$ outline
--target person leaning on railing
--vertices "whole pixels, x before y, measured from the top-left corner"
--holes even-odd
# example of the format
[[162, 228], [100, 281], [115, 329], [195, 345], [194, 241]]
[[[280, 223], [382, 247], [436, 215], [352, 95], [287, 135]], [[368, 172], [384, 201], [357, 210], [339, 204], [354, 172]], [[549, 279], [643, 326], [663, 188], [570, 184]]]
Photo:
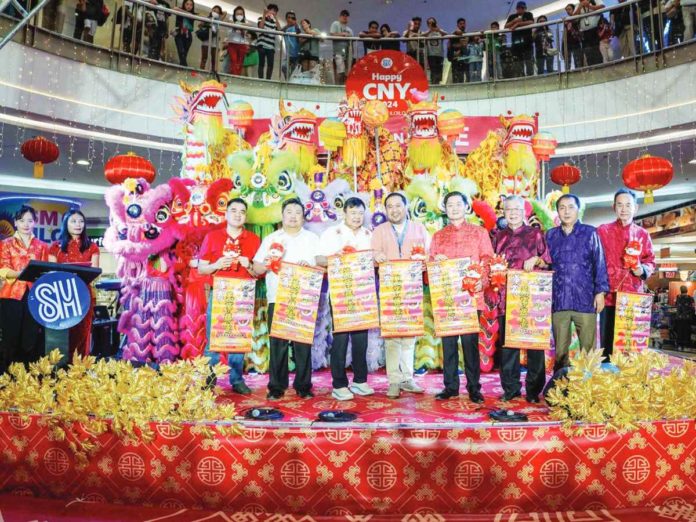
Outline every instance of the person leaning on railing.
[[[303, 71], [308, 71], [314, 68], [317, 64], [319, 60], [319, 38], [312, 38], [300, 37], [300, 61]], [[302, 34], [312, 35], [316, 37], [320, 36], [320, 31], [316, 29], [312, 28], [310, 20], [306, 18], [301, 21]]]
[[[448, 59], [451, 63], [452, 71], [452, 82], [455, 84], [463, 83], [465, 80], [469, 82], [469, 71], [466, 56], [468, 52], [466, 45], [463, 38], [451, 38], [448, 43]], [[453, 32], [454, 35], [463, 35], [466, 31], [466, 20], [460, 17], [457, 21], [457, 27]]]
[[373, 20], [369, 22], [367, 31], [362, 31], [359, 33], [359, 37], [365, 40], [363, 44], [364, 48], [364, 54], [368, 54], [377, 50], [381, 49], [381, 45], [379, 41], [382, 35], [378, 29], [379, 25], [377, 21]]
[[[565, 66], [567, 71], [573, 67], [578, 68], [583, 67], [582, 37], [579, 26], [578, 20], [564, 20], [564, 43], [563, 52], [566, 62]], [[571, 3], [564, 8], [568, 16], [573, 16], [575, 12], [575, 5]], [[571, 68], [571, 59], [573, 64]]]
[[398, 32], [394, 32], [388, 24], [382, 24], [380, 28], [380, 32], [382, 39], [380, 42], [380, 48], [383, 50], [391, 50], [400, 51], [400, 42], [397, 40], [383, 40], [386, 39], [399, 38]]
[[486, 32], [485, 46], [487, 61], [487, 69], [489, 79], [499, 79], [503, 78], [502, 61], [502, 50], [505, 45], [505, 33], [496, 33], [492, 31], [500, 31], [499, 22], [495, 21], [490, 24], [490, 32]]
[[403, 37], [408, 38], [413, 38], [412, 40], [408, 40], [406, 45], [407, 49], [407, 55], [418, 61], [423, 68], [425, 68], [425, 42], [419, 38], [423, 35], [420, 30], [422, 19], [417, 16], [410, 20], [407, 30], [403, 32]]
[[216, 22], [222, 21], [226, 19], [227, 13], [222, 11], [222, 8], [218, 5], [214, 5], [209, 15], [211, 22], [202, 24], [200, 28], [195, 32], [201, 41], [201, 54], [200, 69], [206, 69], [208, 55], [210, 55], [211, 61], [211, 71], [216, 73], [217, 67], [217, 60], [220, 36], [220, 27]]
[[[177, 15], [176, 17], [174, 33], [176, 47], [180, 65], [188, 67], [187, 58], [192, 42], [192, 35], [194, 27], [194, 20], [185, 16]], [[196, 15], [194, 0], [184, 0], [181, 8], [174, 6], [173, 9], [180, 12], [191, 15]]]
[[512, 30], [512, 37], [513, 77], [530, 76], [534, 74], [532, 60], [533, 50], [532, 29], [524, 29], [524, 27], [534, 24], [534, 17], [532, 13], [527, 10], [527, 5], [523, 0], [516, 3], [516, 12], [508, 17], [505, 27], [507, 29]]
[[[226, 55], [223, 61], [223, 71], [235, 75], [241, 75], [245, 59], [249, 49], [247, 37], [247, 31], [239, 27], [228, 27], [224, 42], [226, 50]], [[238, 26], [248, 25], [244, 8], [238, 5], [233, 12], [233, 23]]]
[[588, 14], [606, 7], [601, 3], [597, 4], [594, 0], [581, 0], [574, 12], [574, 15], [586, 15], [579, 22], [580, 27], [583, 53], [587, 67], [602, 63], [603, 59], [599, 49], [600, 43], [598, 28], [602, 15], [588, 15]]
[[[257, 47], [259, 55], [258, 77], [262, 79], [271, 79], [273, 71], [275, 54], [276, 38], [275, 34], [262, 32], [257, 35]], [[262, 17], [258, 18], [258, 28], [276, 31], [280, 28], [277, 19], [278, 7], [276, 4], [271, 3], [267, 5]]]
[[433, 17], [429, 17], [427, 20], [428, 31], [423, 35], [427, 38], [427, 51], [428, 67], [430, 71], [430, 83], [434, 85], [440, 84], [442, 80], [442, 76], [444, 59], [444, 41], [441, 37], [448, 34], [438, 26], [437, 20]]
[[[161, 10], [147, 10], [146, 15], [146, 25], [148, 37], [148, 58], [156, 60], [164, 59], [164, 46], [165, 40], [168, 36], [168, 23], [169, 13]], [[149, 0], [154, 5], [159, 5], [170, 9], [170, 5], [164, 0]], [[151, 23], [147, 22], [148, 17], [151, 19]]]
[[[351, 42], [347, 40], [333, 40], [334, 70], [337, 85], [345, 83], [346, 76], [351, 66], [350, 62], [351, 58], [350, 53]], [[340, 12], [339, 19], [333, 22], [330, 29], [330, 35], [336, 37], [353, 37], [354, 34], [351, 28], [347, 25], [350, 13], [345, 9]]]
[[[635, 55], [635, 29], [637, 22], [636, 4], [632, 4], [611, 11], [611, 20], [614, 30], [614, 35], [618, 38], [621, 57], [625, 58], [629, 58]], [[619, 0], [619, 3], [626, 3], [628, 0]]]

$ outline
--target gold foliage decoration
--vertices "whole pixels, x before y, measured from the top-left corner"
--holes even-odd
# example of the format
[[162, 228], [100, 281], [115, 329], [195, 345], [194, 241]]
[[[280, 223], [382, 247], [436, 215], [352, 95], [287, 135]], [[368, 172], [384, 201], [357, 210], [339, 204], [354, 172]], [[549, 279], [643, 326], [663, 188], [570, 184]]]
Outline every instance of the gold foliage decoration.
[[[612, 363], [616, 367], [614, 371], [602, 368], [602, 349], [586, 351], [580, 351], [571, 361], [571, 366], [566, 377], [556, 381], [556, 385], [548, 394], [547, 401], [551, 407], [551, 417], [562, 422], [568, 429], [577, 422], [605, 424], [608, 430], [623, 432], [637, 429], [640, 422], [696, 418], [696, 364], [685, 359], [682, 365], [665, 372], [668, 360], [667, 356], [652, 350], [637, 352], [616, 353], [612, 355]], [[582, 434], [582, 427], [577, 427], [575, 433]]]
[[219, 390], [208, 384], [213, 375], [219, 378], [227, 371], [224, 365], [209, 366], [209, 359], [204, 357], [162, 365], [157, 369], [146, 366], [136, 368], [128, 362], [76, 356], [68, 368], [56, 367], [62, 356], [57, 349], [29, 366], [28, 370], [22, 363], [13, 363], [6, 373], [0, 376], [0, 410], [20, 413], [44, 415], [55, 439], [65, 440], [74, 452], [80, 465], [86, 465], [88, 458], [98, 451], [98, 436], [110, 431], [126, 440], [147, 442], [155, 438], [152, 422], [167, 422], [175, 432], [190, 422], [210, 423], [205, 432], [209, 436], [221, 435], [226, 436], [238, 433], [238, 426], [229, 423], [235, 416], [234, 405], [216, 403]]

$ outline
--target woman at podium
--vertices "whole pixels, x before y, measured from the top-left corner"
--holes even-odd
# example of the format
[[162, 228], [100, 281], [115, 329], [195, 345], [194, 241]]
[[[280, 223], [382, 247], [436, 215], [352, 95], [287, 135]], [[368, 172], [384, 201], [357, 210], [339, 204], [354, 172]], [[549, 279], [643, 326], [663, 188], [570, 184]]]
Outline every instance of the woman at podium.
[[31, 260], [48, 261], [48, 246], [34, 236], [33, 230], [37, 220], [36, 210], [24, 204], [14, 216], [15, 234], [0, 243], [0, 305], [0, 373], [4, 373], [11, 362], [33, 362], [44, 354], [44, 330], [34, 319], [28, 310], [28, 293], [31, 283], [17, 280], [18, 276]]
[[[63, 217], [60, 233], [57, 241], [52, 244], [48, 253], [48, 261], [66, 264], [78, 264], [97, 268], [99, 264], [99, 248], [87, 235], [85, 215], [78, 209], [70, 209]], [[71, 361], [75, 352], [83, 356], [89, 355], [91, 344], [91, 333], [95, 301], [94, 289], [90, 286], [92, 301], [89, 309], [83, 320], [69, 331], [69, 356]]]

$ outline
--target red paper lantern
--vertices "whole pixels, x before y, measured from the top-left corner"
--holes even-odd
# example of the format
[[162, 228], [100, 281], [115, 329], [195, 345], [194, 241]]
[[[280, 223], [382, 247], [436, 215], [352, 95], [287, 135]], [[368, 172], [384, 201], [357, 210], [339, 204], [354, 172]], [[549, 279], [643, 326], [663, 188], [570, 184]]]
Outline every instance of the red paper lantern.
[[541, 131], [532, 138], [532, 146], [534, 153], [538, 160], [543, 161], [549, 161], [551, 156], [553, 156], [557, 147], [557, 141], [553, 135], [546, 131]]
[[579, 168], [567, 163], [558, 166], [551, 170], [550, 177], [553, 182], [559, 185], [562, 185], [562, 193], [569, 193], [570, 189], [569, 190], [570, 185], [577, 183], [581, 178], [581, 172]]
[[631, 189], [645, 192], [644, 202], [649, 204], [654, 202], [653, 191], [666, 185], [672, 180], [674, 170], [672, 163], [665, 158], [657, 157], [647, 154], [628, 163], [625, 167], [622, 174], [624, 184]]
[[149, 184], [155, 180], [156, 172], [152, 163], [146, 159], [137, 155], [132, 152], [123, 155], [119, 155], [111, 158], [105, 165], [105, 177], [108, 182], [112, 184], [119, 184], [129, 178], [144, 178]]
[[57, 160], [60, 153], [57, 144], [43, 137], [38, 136], [24, 142], [21, 147], [21, 154], [28, 160], [34, 163], [34, 169], [33, 174], [35, 178], [43, 178], [44, 170], [43, 165], [51, 163]]

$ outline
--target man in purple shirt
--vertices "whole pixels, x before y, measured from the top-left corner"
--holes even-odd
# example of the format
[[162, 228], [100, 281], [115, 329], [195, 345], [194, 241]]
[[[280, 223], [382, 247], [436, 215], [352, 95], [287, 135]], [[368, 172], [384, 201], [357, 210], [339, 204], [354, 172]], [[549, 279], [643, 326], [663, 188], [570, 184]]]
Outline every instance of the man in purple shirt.
[[580, 203], [579, 198], [573, 194], [566, 194], [557, 199], [556, 208], [562, 225], [547, 231], [547, 242], [552, 261], [553, 276], [553, 305], [552, 326], [555, 343], [556, 355], [554, 371], [570, 365], [568, 352], [571, 340], [571, 324], [574, 324], [580, 341], [580, 349], [588, 350], [594, 348], [596, 343], [596, 328], [597, 314], [604, 309], [604, 294], [609, 291], [607, 269], [602, 245], [595, 227], [580, 223], [578, 219]]
[[[551, 260], [543, 233], [539, 229], [524, 224], [525, 202], [521, 197], [515, 195], [506, 198], [503, 205], [504, 216], [508, 226], [493, 237], [493, 246], [495, 253], [505, 255], [509, 269], [531, 271], [537, 268], [544, 268], [551, 264]], [[520, 347], [505, 347], [505, 326], [506, 298], [505, 287], [500, 292], [500, 299], [497, 307], [499, 327], [498, 348], [501, 352], [501, 365], [500, 369], [501, 383], [504, 393], [500, 398], [504, 403], [521, 396], [520, 369]], [[538, 403], [540, 394], [545, 384], [545, 354], [543, 350], [527, 350], [527, 374], [525, 382], [527, 403]]]

